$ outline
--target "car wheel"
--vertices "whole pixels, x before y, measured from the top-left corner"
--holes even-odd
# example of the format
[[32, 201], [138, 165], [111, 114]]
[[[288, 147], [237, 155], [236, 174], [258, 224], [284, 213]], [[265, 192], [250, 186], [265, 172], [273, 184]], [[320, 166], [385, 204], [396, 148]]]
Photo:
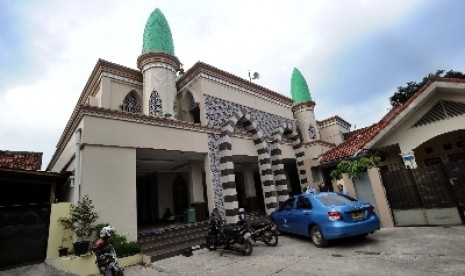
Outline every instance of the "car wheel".
[[243, 246], [244, 246], [244, 248], [243, 253], [242, 251], [243, 256], [250, 256], [252, 253], [253, 249], [252, 244], [248, 241], [246, 241]]
[[313, 226], [310, 231], [310, 236], [312, 240], [316, 247], [325, 247], [328, 245], [328, 241], [325, 239], [321, 230], [320, 227], [316, 226]]

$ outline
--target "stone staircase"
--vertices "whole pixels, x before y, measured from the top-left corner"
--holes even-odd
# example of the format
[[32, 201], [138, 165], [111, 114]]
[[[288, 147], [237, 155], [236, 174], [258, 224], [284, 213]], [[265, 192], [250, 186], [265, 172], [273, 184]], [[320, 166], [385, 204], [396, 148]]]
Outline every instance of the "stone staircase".
[[156, 261], [167, 258], [188, 253], [190, 251], [205, 247], [207, 231], [208, 231], [208, 221], [203, 222], [199, 222], [173, 226], [168, 228], [154, 230], [145, 232], [138, 235], [138, 242], [141, 246], [142, 250], [144, 264], [150, 264]]

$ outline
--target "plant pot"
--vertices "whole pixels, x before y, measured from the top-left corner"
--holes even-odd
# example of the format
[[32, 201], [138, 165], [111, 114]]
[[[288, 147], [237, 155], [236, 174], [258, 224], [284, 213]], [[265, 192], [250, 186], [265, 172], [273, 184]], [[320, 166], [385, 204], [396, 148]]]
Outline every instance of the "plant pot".
[[77, 242], [73, 243], [73, 245], [74, 255], [78, 256], [86, 254], [89, 250], [89, 246], [90, 242], [88, 241], [83, 241], [81, 242]]
[[59, 257], [67, 256], [68, 254], [68, 248], [60, 248], [59, 247], [58, 252]]

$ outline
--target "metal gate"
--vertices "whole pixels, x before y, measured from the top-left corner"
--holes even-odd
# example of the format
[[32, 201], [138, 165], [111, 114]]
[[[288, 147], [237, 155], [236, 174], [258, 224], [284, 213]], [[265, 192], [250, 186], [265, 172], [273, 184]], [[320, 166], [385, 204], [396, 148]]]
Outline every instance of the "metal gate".
[[396, 226], [419, 225], [445, 225], [460, 224], [465, 222], [465, 161], [456, 161], [451, 163], [433, 165], [411, 169], [400, 166], [400, 168], [391, 170], [381, 170], [382, 179], [394, 218]]
[[43, 262], [46, 256], [46, 252], [50, 217], [50, 204], [44, 204], [40, 205], [34, 204], [29, 205], [0, 207], [0, 270], [22, 265]]

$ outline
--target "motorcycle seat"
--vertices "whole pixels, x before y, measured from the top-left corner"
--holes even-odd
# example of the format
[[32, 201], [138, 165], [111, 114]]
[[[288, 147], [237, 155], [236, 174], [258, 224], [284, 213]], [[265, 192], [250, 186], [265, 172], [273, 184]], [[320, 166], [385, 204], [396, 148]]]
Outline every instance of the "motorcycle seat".
[[228, 228], [224, 228], [223, 232], [226, 234], [231, 235], [229, 234], [233, 234], [238, 231], [238, 228], [236, 227], [226, 227]]
[[268, 223], [268, 221], [259, 221], [255, 222], [251, 222], [251, 227], [255, 229], [261, 228], [265, 227]]

